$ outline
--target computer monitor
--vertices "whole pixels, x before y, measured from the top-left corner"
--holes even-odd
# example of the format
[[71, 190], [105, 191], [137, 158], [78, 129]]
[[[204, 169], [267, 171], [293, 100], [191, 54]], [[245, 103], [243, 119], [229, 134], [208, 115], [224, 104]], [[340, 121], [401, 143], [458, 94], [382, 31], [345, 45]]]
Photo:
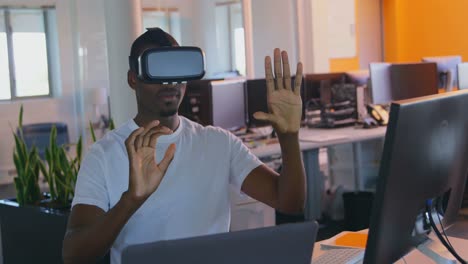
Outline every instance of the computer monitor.
[[468, 63], [459, 63], [457, 67], [458, 88], [459, 89], [468, 89]]
[[244, 83], [245, 105], [246, 109], [245, 113], [246, 123], [248, 127], [260, 127], [267, 126], [270, 124], [264, 121], [258, 120], [253, 117], [253, 113], [260, 111], [268, 113], [267, 92], [266, 83], [266, 79], [254, 79], [252, 80], [246, 80], [245, 85]]
[[442, 196], [446, 197], [444, 216], [442, 222], [445, 227], [453, 223], [457, 215], [460, 206], [466, 179], [468, 150], [468, 121], [465, 110], [468, 103], [468, 91], [459, 91], [395, 102], [391, 106], [390, 119], [386, 134], [377, 187], [370, 224], [368, 240], [364, 259], [364, 263], [393, 263], [424, 241], [427, 237], [423, 234], [413, 233], [415, 223], [424, 210], [427, 200]]
[[368, 88], [368, 96], [372, 104], [387, 104], [393, 100], [392, 92], [391, 75], [391, 63], [370, 63], [369, 66], [370, 84]]
[[122, 255], [122, 264], [138, 263], [142, 264], [149, 263], [163, 263], [180, 264], [193, 263], [254, 264], [262, 263], [275, 264], [291, 263], [304, 264], [310, 264], [318, 227], [317, 222], [304, 222], [306, 223], [286, 224], [278, 226], [247, 230], [218, 234], [182, 239], [155, 242], [146, 244], [132, 245], [123, 250]]
[[408, 64], [392, 64], [390, 68], [390, 73], [392, 94], [392, 98], [394, 101], [407, 99], [430, 95], [438, 94], [437, 75], [437, 67], [435, 63], [410, 63]]
[[447, 91], [451, 91], [457, 84], [457, 65], [462, 62], [461, 56], [440, 56], [436, 57], [423, 57], [422, 60], [424, 62], [432, 62], [437, 63], [438, 87], [446, 90]]
[[[245, 117], [246, 123], [249, 128], [256, 127], [261, 127], [270, 125], [268, 122], [257, 120], [253, 117], [253, 113], [260, 111], [267, 113], [270, 111], [268, 109], [267, 96], [266, 79], [252, 79], [246, 81], [244, 85], [245, 103]], [[304, 97], [302, 96], [301, 97], [303, 101], [302, 108], [302, 121], [305, 117], [305, 106]], [[291, 79], [291, 87], [294, 87], [295, 77], [294, 75]], [[303, 96], [304, 84], [304, 79], [301, 84], [301, 94]]]
[[213, 126], [217, 126], [229, 130], [235, 130], [245, 126], [245, 116], [244, 109], [245, 111], [244, 98], [244, 80], [232, 80], [230, 81], [215, 81], [211, 82], [212, 104], [212, 112]]
[[437, 94], [438, 92], [437, 79], [437, 69], [435, 63], [419, 63], [401, 64], [379, 63], [372, 63], [369, 65], [370, 79], [370, 86], [368, 90], [369, 101], [373, 104], [388, 104], [393, 101], [413, 98], [423, 96]]
[[214, 80], [208, 79], [198, 80], [188, 81], [186, 85], [186, 89], [184, 97], [179, 107], [179, 114], [193, 121], [205, 126], [208, 125], [212, 125], [211, 91], [211, 82]]

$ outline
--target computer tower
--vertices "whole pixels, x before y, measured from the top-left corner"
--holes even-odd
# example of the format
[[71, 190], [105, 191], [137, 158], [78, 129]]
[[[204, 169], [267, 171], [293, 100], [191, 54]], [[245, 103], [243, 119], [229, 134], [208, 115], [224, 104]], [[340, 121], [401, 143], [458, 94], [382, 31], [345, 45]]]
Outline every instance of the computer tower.
[[185, 96], [179, 108], [179, 114], [204, 126], [211, 125], [221, 127], [225, 129], [236, 129], [245, 125], [244, 106], [244, 80], [231, 80], [227, 81], [219, 80], [198, 80], [188, 82], [187, 85]]

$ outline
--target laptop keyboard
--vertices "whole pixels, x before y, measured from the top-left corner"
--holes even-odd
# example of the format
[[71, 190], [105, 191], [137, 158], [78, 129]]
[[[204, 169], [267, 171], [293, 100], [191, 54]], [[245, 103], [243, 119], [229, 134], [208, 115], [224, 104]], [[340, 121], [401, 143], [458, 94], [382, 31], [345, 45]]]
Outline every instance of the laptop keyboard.
[[364, 249], [346, 248], [341, 249], [333, 249], [327, 250], [324, 254], [320, 255], [317, 259], [313, 259], [312, 263], [315, 264], [353, 264], [357, 263], [363, 259], [364, 255]]

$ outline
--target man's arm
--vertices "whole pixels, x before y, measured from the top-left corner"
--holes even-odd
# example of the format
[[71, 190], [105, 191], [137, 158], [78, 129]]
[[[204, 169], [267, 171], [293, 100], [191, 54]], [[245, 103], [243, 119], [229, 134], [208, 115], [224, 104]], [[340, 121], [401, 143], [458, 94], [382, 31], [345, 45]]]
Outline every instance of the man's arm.
[[113, 243], [124, 226], [140, 205], [137, 201], [132, 201], [128, 194], [124, 193], [119, 201], [112, 209], [107, 212], [96, 206], [79, 204], [73, 207], [70, 215], [66, 233], [63, 244], [63, 258], [65, 263], [91, 263], [104, 256], [110, 249]]
[[274, 61], [275, 77], [273, 77], [270, 57], [265, 57], [265, 70], [268, 96], [268, 104], [270, 113], [257, 112], [253, 115], [256, 119], [269, 121], [276, 131], [281, 149], [283, 164], [282, 170], [280, 175], [264, 165], [260, 166], [255, 169], [247, 176], [242, 185], [242, 191], [253, 198], [265, 203], [284, 213], [303, 213], [306, 194], [305, 172], [301, 157], [298, 136], [302, 111], [302, 101], [300, 95], [300, 90], [302, 78], [302, 64], [298, 63], [294, 87], [291, 87], [291, 78], [287, 53], [284, 51], [280, 53], [280, 49], [275, 49], [274, 54]]
[[124, 192], [121, 198], [117, 204], [107, 212], [105, 212], [97, 206], [79, 204], [74, 206], [70, 215], [62, 250], [65, 263], [87, 263], [94, 262], [100, 257], [104, 256], [109, 250], [120, 232], [130, 218], [135, 212], [158, 187], [166, 171], [174, 156], [175, 150], [175, 145], [173, 144], [168, 147], [164, 157], [159, 164], [156, 163], [155, 150], [158, 136], [171, 134], [173, 132], [165, 127], [157, 127], [160, 121], [154, 121], [142, 128], [140, 128], [131, 133], [125, 143], [129, 158], [129, 184], [128, 191]]
[[283, 163], [280, 175], [265, 165], [261, 165], [250, 172], [247, 176], [242, 185], [242, 191], [251, 197], [272, 207], [283, 213], [293, 214], [302, 213], [304, 209], [306, 193], [306, 185], [305, 174], [301, 157], [300, 156], [299, 145], [296, 134], [283, 139], [281, 145]]

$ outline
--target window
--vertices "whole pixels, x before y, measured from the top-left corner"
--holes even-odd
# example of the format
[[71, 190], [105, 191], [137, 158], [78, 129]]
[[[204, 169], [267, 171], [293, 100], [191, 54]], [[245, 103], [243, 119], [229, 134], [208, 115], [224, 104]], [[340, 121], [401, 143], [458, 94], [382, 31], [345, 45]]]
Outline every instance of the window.
[[245, 76], [246, 72], [245, 55], [245, 46], [244, 31], [242, 9], [242, 3], [237, 1], [230, 1], [228, 2], [224, 2], [216, 3], [215, 19], [216, 23], [216, 35], [219, 65], [218, 70], [226, 72], [235, 72], [241, 75]]
[[39, 8], [35, 9], [27, 8], [4, 8], [0, 10], [0, 57], [5, 59], [0, 60], [0, 100], [11, 100], [28, 97], [50, 96], [52, 91], [51, 86], [49, 65], [48, 34], [48, 8]]
[[172, 35], [181, 46], [182, 44], [181, 33], [180, 14], [177, 8], [144, 8], [142, 16], [143, 32], [148, 28], [158, 27]]

